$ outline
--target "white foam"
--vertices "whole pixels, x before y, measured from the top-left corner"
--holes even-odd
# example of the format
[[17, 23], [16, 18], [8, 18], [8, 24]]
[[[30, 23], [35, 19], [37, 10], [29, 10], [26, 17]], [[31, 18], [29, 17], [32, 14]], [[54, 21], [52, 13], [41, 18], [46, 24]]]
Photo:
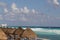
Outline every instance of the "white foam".
[[54, 29], [49, 29], [37, 28], [30, 28], [34, 31], [43, 32], [49, 33], [53, 33], [58, 34], [60, 35], [60, 30]]
[[[38, 28], [30, 28], [34, 31], [40, 32], [51, 33], [52, 33], [60, 35], [60, 30], [56, 29], [50, 29]], [[22, 28], [25, 29], [27, 28]]]

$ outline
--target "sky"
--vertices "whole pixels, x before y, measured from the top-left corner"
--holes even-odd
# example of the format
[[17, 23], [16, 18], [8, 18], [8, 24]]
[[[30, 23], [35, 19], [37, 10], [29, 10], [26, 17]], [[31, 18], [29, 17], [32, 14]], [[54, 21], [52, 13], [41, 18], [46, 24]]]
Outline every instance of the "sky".
[[60, 26], [60, 0], [0, 0], [0, 24], [7, 24], [11, 26], [57, 26], [55, 27]]

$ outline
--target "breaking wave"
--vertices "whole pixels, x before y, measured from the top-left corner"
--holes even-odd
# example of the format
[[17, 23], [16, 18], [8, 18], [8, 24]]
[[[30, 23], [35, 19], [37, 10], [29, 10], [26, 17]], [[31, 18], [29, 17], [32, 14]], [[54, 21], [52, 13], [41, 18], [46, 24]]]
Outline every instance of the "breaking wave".
[[46, 28], [48, 29], [40, 28], [30, 28], [34, 31], [40, 32], [49, 33], [53, 34], [51, 33], [56, 34], [60, 35], [60, 29], [50, 29]]

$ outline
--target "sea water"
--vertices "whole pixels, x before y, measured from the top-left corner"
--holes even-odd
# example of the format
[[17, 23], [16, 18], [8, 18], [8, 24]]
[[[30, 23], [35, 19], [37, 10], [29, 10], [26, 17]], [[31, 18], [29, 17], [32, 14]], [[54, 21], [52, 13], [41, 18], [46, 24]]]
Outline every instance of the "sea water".
[[37, 37], [44, 38], [51, 40], [60, 40], [60, 28], [30, 28], [39, 36]]

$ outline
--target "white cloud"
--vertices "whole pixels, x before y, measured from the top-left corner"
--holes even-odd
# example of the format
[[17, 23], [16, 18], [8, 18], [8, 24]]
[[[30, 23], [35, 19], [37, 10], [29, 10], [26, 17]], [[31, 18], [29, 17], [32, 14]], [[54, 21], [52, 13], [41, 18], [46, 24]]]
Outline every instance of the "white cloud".
[[[26, 21], [31, 21], [28, 19], [32, 17], [30, 15], [35, 15], [35, 14], [31, 14], [31, 11], [32, 13], [35, 13], [36, 11], [35, 9], [32, 9], [31, 10], [29, 9], [26, 6], [22, 8], [19, 8], [19, 10], [20, 12], [18, 13], [16, 11], [13, 12], [12, 10], [10, 10], [9, 9], [7, 10], [7, 8], [6, 9], [4, 9], [5, 12], [8, 12], [7, 14], [6, 13], [4, 17], [5, 17], [5, 20], [8, 20], [8, 21], [16, 21], [16, 20], [19, 20], [19, 21], [25, 21], [26, 22]], [[25, 17], [26, 15], [25, 14], [27, 14], [29, 16], [29, 18]], [[15, 10], [15, 9], [12, 9]], [[9, 10], [9, 11], [8, 10]], [[33, 11], [32, 11], [33, 10]], [[33, 20], [32, 21], [33, 21]]]
[[[12, 3], [11, 8], [12, 9], [9, 9], [5, 7], [4, 9], [4, 13], [6, 13], [4, 16], [5, 18], [5, 20], [12, 21], [20, 20], [23, 21], [29, 21], [29, 18], [25, 17], [26, 15], [24, 14], [27, 14], [31, 19], [31, 15], [35, 15], [37, 13], [39, 13], [34, 9], [30, 9], [26, 6], [25, 6], [22, 8], [18, 8], [16, 4], [14, 3]], [[35, 14], [31, 14], [34, 13], [35, 13]], [[7, 12], [8, 12], [9, 13], [7, 13]]]
[[11, 7], [13, 12], [19, 13], [20, 12], [15, 3], [14, 4], [13, 2]]
[[11, 12], [9, 12], [3, 16], [6, 16], [4, 17], [15, 16], [15, 13]]
[[23, 8], [20, 8], [21, 12], [23, 12]]
[[5, 15], [5, 20], [12, 21], [16, 21], [15, 15], [13, 15], [7, 14], [9, 15]]
[[29, 13], [29, 9], [25, 6], [23, 9], [23, 13]]
[[58, 0], [48, 0], [48, 3], [51, 3], [56, 7], [60, 6], [60, 4]]
[[32, 13], [36, 13], [35, 9], [32, 9]]
[[13, 12], [16, 13], [23, 13], [28, 14], [32, 12], [33, 13], [39, 13], [34, 9], [30, 10], [30, 8], [29, 10], [27, 6], [25, 6], [22, 8], [17, 8], [16, 4], [14, 3], [13, 2], [11, 7]]
[[29, 8], [25, 6], [24, 8], [20, 8], [20, 11], [23, 13], [27, 14], [31, 13], [29, 14], [34, 13], [38, 14], [37, 13], [39, 12], [34, 9], [29, 10], [31, 9], [27, 9]]
[[14, 16], [15, 14], [16, 13], [10, 12], [10, 15]]
[[58, 6], [59, 5], [60, 5], [60, 3], [57, 1], [59, 0], [53, 0], [53, 3]]
[[13, 10], [17, 10], [16, 4], [14, 3], [12, 3], [12, 7], [11, 7]]
[[7, 8], [4, 8], [4, 12], [7, 13], [8, 12]]

